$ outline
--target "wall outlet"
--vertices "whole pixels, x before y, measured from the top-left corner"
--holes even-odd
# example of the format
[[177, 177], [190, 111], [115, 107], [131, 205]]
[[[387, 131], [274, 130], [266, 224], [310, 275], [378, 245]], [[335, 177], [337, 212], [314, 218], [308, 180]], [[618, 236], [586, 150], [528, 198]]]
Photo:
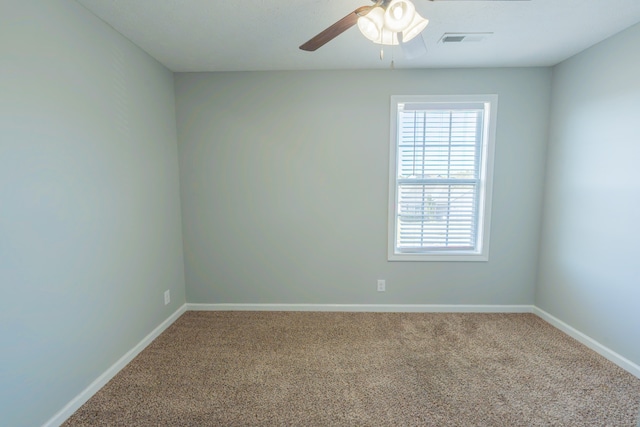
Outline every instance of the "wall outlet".
[[386, 289], [386, 284], [385, 280], [381, 279], [378, 279], [377, 284], [377, 291], [380, 292], [384, 292]]
[[166, 305], [170, 303], [170, 290], [166, 290], [164, 293], [164, 304]]

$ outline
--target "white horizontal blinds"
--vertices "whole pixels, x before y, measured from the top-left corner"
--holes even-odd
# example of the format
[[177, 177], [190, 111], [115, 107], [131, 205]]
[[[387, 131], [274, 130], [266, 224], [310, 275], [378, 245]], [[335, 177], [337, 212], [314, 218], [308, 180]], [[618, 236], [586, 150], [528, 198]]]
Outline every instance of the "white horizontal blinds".
[[441, 251], [476, 250], [478, 222], [478, 200], [480, 184], [480, 159], [484, 104], [439, 105], [429, 104], [414, 105], [399, 103], [398, 120], [397, 175], [397, 192], [396, 251], [406, 253], [433, 250]]

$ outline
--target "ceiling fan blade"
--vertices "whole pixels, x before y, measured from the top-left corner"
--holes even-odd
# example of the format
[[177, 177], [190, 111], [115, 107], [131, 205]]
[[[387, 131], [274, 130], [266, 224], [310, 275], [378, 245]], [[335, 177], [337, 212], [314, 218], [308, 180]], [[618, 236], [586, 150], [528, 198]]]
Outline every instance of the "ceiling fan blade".
[[300, 46], [298, 47], [302, 50], [309, 51], [314, 51], [330, 41], [357, 23], [357, 19], [371, 10], [373, 6], [362, 6], [352, 12], [343, 18], [339, 20]]

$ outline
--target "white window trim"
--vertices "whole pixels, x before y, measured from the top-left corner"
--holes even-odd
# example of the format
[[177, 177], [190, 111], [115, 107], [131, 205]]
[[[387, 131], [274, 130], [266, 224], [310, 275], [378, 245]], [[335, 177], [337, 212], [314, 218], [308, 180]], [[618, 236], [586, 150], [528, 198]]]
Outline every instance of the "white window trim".
[[[498, 96], [494, 94], [479, 95], [391, 95], [390, 134], [389, 194], [388, 229], [388, 261], [489, 261], [489, 249], [492, 197], [492, 192]], [[398, 103], [419, 103], [421, 102], [432, 104], [437, 103], [449, 104], [454, 103], [485, 103], [485, 111], [484, 142], [482, 149], [480, 171], [479, 209], [478, 226], [478, 252], [463, 251], [457, 252], [444, 251], [440, 252], [396, 253], [395, 247], [396, 243], [397, 175], [397, 155], [398, 145], [397, 141], [398, 109]]]

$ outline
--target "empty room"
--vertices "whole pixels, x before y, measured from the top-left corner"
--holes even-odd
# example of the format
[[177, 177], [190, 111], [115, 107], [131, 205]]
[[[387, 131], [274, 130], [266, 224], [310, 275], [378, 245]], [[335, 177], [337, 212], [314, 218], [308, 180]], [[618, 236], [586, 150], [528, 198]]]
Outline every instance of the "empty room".
[[640, 3], [636, 0], [236, 0], [0, 0], [0, 425], [9, 427], [114, 425], [129, 426], [361, 425], [366, 426], [640, 426]]

